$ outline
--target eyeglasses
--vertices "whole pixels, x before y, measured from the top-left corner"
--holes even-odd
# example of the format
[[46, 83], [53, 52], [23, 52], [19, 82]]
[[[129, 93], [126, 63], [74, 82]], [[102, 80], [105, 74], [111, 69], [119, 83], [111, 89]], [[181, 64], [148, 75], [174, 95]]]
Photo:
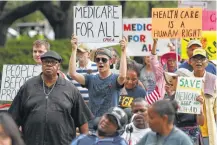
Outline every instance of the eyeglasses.
[[193, 57], [192, 60], [197, 62], [198, 61], [202, 61], [202, 62], [206, 60], [206, 58], [204, 57]]
[[55, 65], [60, 62], [58, 62], [58, 61], [46, 59], [47, 60], [42, 60], [42, 64], [45, 65], [46, 65], [50, 64], [54, 66]]
[[96, 58], [96, 62], [99, 63], [100, 61], [104, 63], [105, 63], [109, 60], [106, 58]]

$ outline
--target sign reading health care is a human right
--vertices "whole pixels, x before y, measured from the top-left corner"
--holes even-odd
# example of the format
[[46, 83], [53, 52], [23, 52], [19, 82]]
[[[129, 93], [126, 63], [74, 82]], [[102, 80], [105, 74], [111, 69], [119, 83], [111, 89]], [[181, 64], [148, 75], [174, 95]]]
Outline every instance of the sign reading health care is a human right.
[[[128, 42], [127, 53], [128, 56], [145, 56], [150, 55], [151, 50], [152, 48], [153, 40], [151, 32], [152, 30], [151, 18], [134, 18], [132, 19], [123, 19], [123, 35], [127, 38]], [[169, 52], [168, 42], [169, 44], [171, 40], [167, 39], [160, 39], [158, 40], [157, 49], [157, 55], [162, 55], [168, 52]]]
[[197, 38], [201, 37], [202, 29], [202, 8], [152, 8], [152, 34], [153, 38]]
[[90, 43], [118, 43], [122, 38], [122, 6], [117, 6], [109, 5], [107, 6], [75, 6], [74, 9], [74, 32], [77, 36], [79, 42]]

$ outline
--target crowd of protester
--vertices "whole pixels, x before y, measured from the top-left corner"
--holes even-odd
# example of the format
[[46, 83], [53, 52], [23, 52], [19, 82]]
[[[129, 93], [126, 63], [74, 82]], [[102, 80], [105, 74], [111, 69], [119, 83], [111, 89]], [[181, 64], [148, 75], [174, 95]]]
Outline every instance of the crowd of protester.
[[[121, 53], [120, 55], [115, 48], [100, 48], [92, 50], [85, 44], [80, 44], [76, 36], [72, 35], [71, 43], [72, 47], [68, 71], [65, 75], [60, 69], [62, 58], [59, 54], [51, 50], [48, 42], [44, 40], [36, 40], [33, 44], [33, 58], [37, 65], [42, 65], [42, 72], [40, 75], [30, 79], [21, 87], [14, 100], [7, 114], [0, 114], [0, 144], [7, 145], [26, 145], [93, 145], [97, 144], [102, 145], [217, 145], [217, 128], [216, 130], [217, 110], [216, 79], [216, 66], [208, 58], [206, 52], [202, 47], [201, 41], [195, 40], [189, 40], [187, 47], [187, 52], [189, 59], [181, 62], [180, 56], [173, 49], [159, 58], [157, 54], [157, 39], [153, 39], [153, 46], [150, 55], [142, 57], [142, 64], [136, 61], [127, 56], [127, 40], [125, 37], [120, 41]], [[197, 114], [177, 113], [179, 106], [175, 99], [176, 89], [178, 77], [195, 77], [203, 79], [203, 85], [201, 94], [195, 99], [200, 103], [201, 113]], [[174, 48], [174, 46], [168, 45], [170, 47]]]

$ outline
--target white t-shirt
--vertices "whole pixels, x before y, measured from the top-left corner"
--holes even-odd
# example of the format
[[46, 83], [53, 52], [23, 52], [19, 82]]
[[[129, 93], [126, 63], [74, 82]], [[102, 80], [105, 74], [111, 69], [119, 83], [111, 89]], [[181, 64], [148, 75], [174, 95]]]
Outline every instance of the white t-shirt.
[[[133, 122], [129, 123], [131, 124], [126, 125], [126, 127], [124, 133], [123, 132], [122, 137], [126, 140], [129, 145], [134, 145], [135, 145], [139, 142], [142, 137], [150, 131], [152, 130], [149, 128], [143, 129], [139, 129], [134, 126]], [[128, 132], [126, 131], [127, 127], [130, 127], [128, 126], [132, 126], [133, 129], [130, 137], [130, 133], [128, 130]], [[130, 144], [130, 140], [131, 140], [131, 144]]]

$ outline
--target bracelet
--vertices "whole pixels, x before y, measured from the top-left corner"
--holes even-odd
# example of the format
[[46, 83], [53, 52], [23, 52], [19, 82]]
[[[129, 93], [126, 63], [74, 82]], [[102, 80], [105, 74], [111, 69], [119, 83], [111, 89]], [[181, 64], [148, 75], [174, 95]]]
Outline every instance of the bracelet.
[[153, 53], [150, 54], [155, 55], [158, 53], [153, 54]]

